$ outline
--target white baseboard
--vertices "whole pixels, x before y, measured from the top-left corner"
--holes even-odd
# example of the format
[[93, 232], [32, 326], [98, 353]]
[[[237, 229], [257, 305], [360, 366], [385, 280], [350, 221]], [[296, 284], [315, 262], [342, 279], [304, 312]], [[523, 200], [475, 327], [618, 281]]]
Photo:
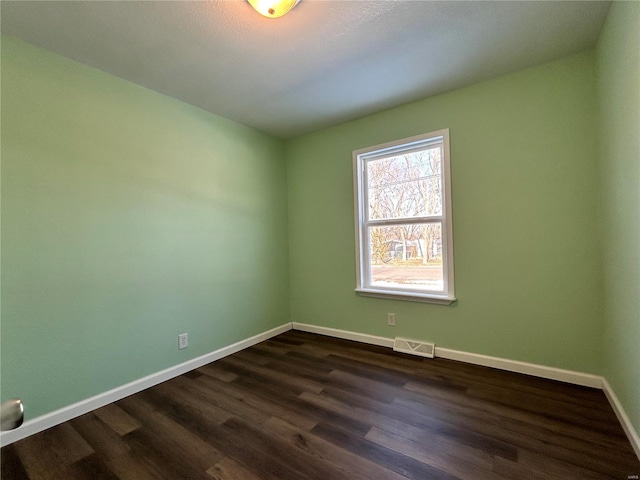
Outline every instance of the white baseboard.
[[628, 416], [607, 380], [603, 377], [603, 386], [602, 388], [612, 407], [631, 443], [638, 458], [640, 459], [640, 437], [634, 428]]
[[306, 324], [294, 322], [292, 324], [294, 330], [298, 330], [313, 333], [349, 340], [391, 348], [393, 347], [394, 340], [389, 338], [376, 336], [343, 330]]
[[602, 385], [603, 377], [595, 375], [518, 361], [449, 349], [435, 346], [435, 356], [438, 357], [483, 366], [554, 380], [584, 386], [601, 389]]
[[190, 371], [254, 345], [292, 329], [292, 323], [287, 323], [278, 327], [180, 364], [142, 378], [95, 396], [27, 421], [20, 427], [13, 430], [0, 433], [0, 446], [7, 445], [104, 406]]

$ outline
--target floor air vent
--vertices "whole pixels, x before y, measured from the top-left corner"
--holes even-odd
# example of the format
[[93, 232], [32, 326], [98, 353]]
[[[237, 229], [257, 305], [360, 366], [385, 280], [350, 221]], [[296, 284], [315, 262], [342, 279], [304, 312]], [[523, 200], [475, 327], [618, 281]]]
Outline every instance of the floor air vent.
[[421, 356], [430, 358], [434, 358], [435, 348], [435, 344], [400, 338], [396, 337], [394, 341], [393, 350], [399, 352]]

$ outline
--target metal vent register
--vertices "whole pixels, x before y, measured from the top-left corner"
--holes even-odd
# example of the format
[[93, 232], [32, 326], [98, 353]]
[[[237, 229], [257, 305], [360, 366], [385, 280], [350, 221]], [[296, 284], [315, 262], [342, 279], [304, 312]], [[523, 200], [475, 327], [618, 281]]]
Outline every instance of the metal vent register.
[[421, 356], [429, 358], [434, 358], [435, 350], [435, 344], [396, 337], [394, 341], [393, 350], [404, 353]]

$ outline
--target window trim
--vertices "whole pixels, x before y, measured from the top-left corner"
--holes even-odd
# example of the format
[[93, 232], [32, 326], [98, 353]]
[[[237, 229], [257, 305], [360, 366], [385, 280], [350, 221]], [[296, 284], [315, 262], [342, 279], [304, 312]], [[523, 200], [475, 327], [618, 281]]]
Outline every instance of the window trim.
[[[353, 151], [355, 237], [357, 282], [355, 291], [362, 296], [378, 297], [391, 299], [448, 305], [456, 300], [454, 289], [453, 227], [452, 222], [451, 183], [449, 129], [442, 129], [437, 131], [398, 140]], [[383, 219], [366, 221], [366, 210], [368, 203], [368, 189], [365, 183], [366, 179], [364, 168], [365, 162], [377, 158], [388, 156], [396, 151], [403, 152], [419, 149], [425, 149], [431, 141], [439, 141], [441, 137], [443, 152], [442, 170], [443, 174], [442, 189], [443, 208], [441, 215], [389, 220]], [[380, 288], [366, 284], [370, 276], [369, 267], [370, 263], [366, 249], [368, 245], [367, 230], [369, 226], [382, 226], [386, 223], [395, 224], [400, 223], [441, 223], [443, 240], [443, 293], [406, 288]]]

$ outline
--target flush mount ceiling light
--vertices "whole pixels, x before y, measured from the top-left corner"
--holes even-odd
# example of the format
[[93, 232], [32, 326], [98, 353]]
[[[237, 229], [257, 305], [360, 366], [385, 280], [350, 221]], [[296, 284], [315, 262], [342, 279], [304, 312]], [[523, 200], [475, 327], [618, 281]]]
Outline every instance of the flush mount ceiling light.
[[293, 8], [301, 0], [247, 0], [257, 12], [266, 17], [271, 18], [277, 18], [283, 16]]

